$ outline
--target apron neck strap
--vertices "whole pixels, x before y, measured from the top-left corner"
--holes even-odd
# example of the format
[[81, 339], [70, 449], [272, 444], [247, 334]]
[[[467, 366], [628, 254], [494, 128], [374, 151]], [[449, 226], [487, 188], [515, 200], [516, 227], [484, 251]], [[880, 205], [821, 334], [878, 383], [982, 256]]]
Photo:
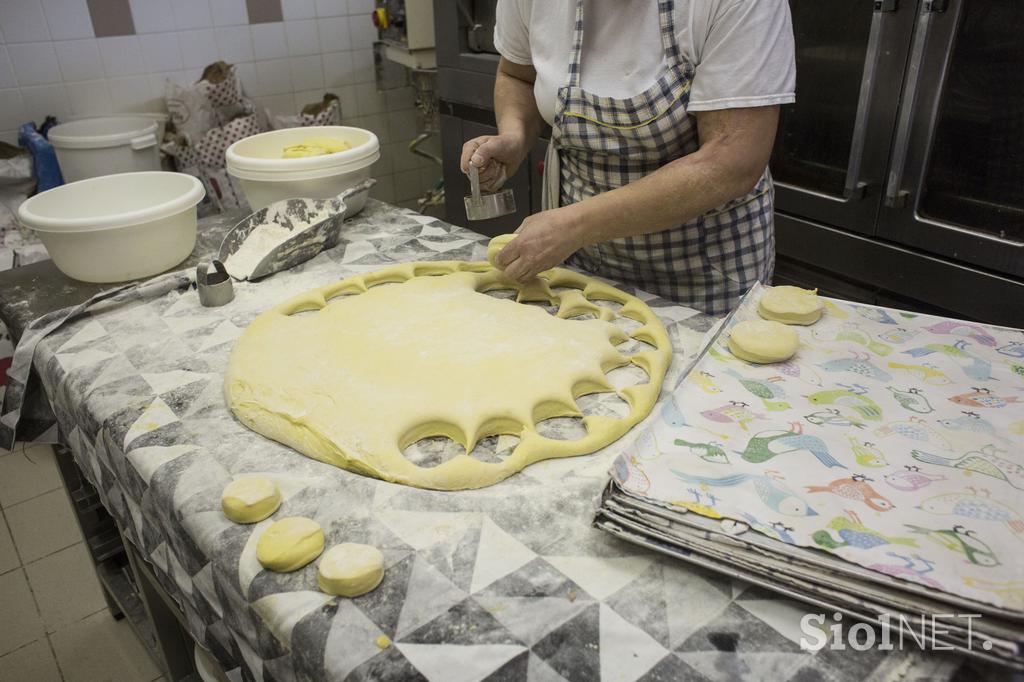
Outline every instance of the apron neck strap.
[[[674, 0], [658, 0], [659, 24], [661, 41], [666, 61], [670, 64], [676, 63], [679, 59], [681, 53], [676, 38], [674, 23]], [[572, 45], [569, 64], [568, 85], [573, 86], [579, 86], [581, 79], [581, 65], [583, 48], [584, 26], [584, 8], [585, 0], [576, 0], [576, 6]]]
[[576, 0], [576, 6], [572, 46], [569, 62], [568, 86], [579, 86], [581, 77], [580, 68], [583, 42], [584, 0]]
[[669, 64], [674, 64], [679, 60], [681, 53], [677, 41], [674, 23], [674, 0], [659, 0], [658, 4], [659, 8], [659, 20], [661, 40], [664, 53], [666, 60]]

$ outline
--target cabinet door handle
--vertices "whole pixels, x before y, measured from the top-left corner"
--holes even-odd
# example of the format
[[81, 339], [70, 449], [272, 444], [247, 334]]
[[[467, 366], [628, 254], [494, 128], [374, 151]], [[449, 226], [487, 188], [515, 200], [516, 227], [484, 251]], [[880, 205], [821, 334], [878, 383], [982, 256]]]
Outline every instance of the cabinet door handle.
[[900, 107], [884, 200], [885, 205], [892, 208], [903, 208], [911, 192], [902, 188], [904, 174], [913, 126], [924, 58], [929, 34], [935, 14], [946, 11], [946, 3], [924, 0], [920, 6], [907, 67], [905, 89], [900, 103]]
[[893, 0], [877, 0], [874, 5], [860, 89], [844, 190], [844, 198], [849, 199], [863, 196], [866, 184], [861, 178], [861, 169], [866, 143], [871, 101], [873, 97], [881, 51], [880, 46], [882, 29], [885, 15], [898, 11], [898, 3]]

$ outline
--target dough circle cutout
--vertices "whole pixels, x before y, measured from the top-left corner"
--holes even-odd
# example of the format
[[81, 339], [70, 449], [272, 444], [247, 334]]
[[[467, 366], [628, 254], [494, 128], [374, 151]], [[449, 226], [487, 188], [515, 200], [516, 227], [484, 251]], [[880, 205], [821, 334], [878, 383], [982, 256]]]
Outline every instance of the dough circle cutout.
[[369, 545], [353, 543], [342, 543], [327, 550], [319, 562], [317, 579], [321, 590], [329, 594], [347, 597], [356, 597], [371, 591], [379, 585], [384, 575], [384, 556], [378, 549]]
[[273, 480], [265, 476], [255, 475], [247, 475], [235, 479], [224, 488], [222, 495], [222, 509], [227, 518], [239, 524], [250, 524], [269, 518], [279, 507], [282, 500], [281, 494]]
[[265, 530], [257, 542], [257, 559], [264, 568], [278, 572], [289, 572], [297, 570], [308, 564], [323, 552], [325, 540], [321, 527], [316, 521], [303, 517], [287, 517], [277, 521]]
[[[647, 415], [655, 404], [672, 355], [671, 341], [658, 317], [641, 300], [604, 283], [566, 269], [554, 268], [520, 286], [484, 262], [438, 261], [405, 263], [345, 280], [302, 294], [257, 316], [234, 345], [226, 374], [225, 392], [230, 408], [245, 425], [312, 458], [362, 474], [417, 487], [454, 491], [492, 485], [539, 460], [591, 453], [616, 440]], [[413, 443], [437, 435], [456, 442], [462, 452], [435, 466], [421, 466], [402, 454]], [[582, 413], [575, 399], [590, 393], [616, 393], [630, 408], [624, 417]], [[580, 417], [587, 435], [571, 440], [548, 439], [537, 432], [537, 422], [556, 417]], [[520, 438], [511, 454], [486, 460], [471, 455], [480, 439], [504, 434]], [[643, 370], [649, 381], [617, 389], [609, 381], [605, 372], [631, 364]], [[631, 338], [651, 346], [627, 356], [615, 347]], [[617, 315], [641, 323], [628, 334], [612, 321]], [[516, 290], [516, 302], [485, 294], [491, 290]], [[523, 301], [535, 301], [558, 307], [554, 314]], [[615, 312], [604, 300], [621, 305]], [[597, 319], [567, 319], [587, 315]]]
[[783, 285], [771, 287], [763, 294], [758, 305], [758, 313], [763, 318], [787, 324], [808, 325], [815, 323], [823, 315], [824, 305], [817, 295], [817, 290], [808, 290], [793, 286]]
[[786, 325], [775, 321], [763, 320], [747, 320], [737, 324], [731, 329], [729, 339], [729, 348], [733, 355], [749, 362], [763, 364], [786, 361], [794, 355], [800, 343], [797, 333]]
[[487, 253], [486, 257], [489, 264], [498, 269], [496, 259], [499, 253], [513, 240], [518, 236], [515, 234], [504, 234], [492, 238], [488, 244]]

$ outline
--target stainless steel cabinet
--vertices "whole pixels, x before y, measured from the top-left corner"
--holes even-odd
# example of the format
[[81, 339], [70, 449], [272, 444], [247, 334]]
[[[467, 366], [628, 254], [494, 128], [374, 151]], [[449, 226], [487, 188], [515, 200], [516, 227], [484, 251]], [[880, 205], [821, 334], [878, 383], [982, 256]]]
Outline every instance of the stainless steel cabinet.
[[1024, 276], [1024, 23], [1024, 4], [1019, 0], [950, 0], [941, 12], [935, 10], [936, 0], [919, 6], [906, 78], [878, 230], [879, 236], [1010, 275]]
[[788, 277], [816, 266], [860, 289], [865, 298], [906, 301], [906, 307], [939, 309], [962, 316], [1024, 326], [1024, 38], [1024, 1], [1011, 0], [790, 0], [797, 50], [797, 103], [784, 107], [771, 166], [776, 182], [779, 271]]
[[771, 166], [776, 185], [777, 205], [797, 215], [866, 234], [874, 233], [876, 216], [882, 201], [887, 158], [897, 111], [901, 80], [913, 26], [912, 13], [895, 11], [895, 3], [888, 5], [870, 0], [791, 0], [797, 58], [797, 105], [783, 107]]

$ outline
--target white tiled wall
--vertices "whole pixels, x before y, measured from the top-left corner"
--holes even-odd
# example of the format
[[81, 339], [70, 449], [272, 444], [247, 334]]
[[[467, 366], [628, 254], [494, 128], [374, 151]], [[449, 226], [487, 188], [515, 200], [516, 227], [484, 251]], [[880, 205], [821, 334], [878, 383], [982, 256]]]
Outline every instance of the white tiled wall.
[[294, 113], [304, 105], [321, 99], [325, 90], [339, 95], [344, 123], [373, 130], [382, 142], [382, 159], [373, 170], [379, 182], [375, 195], [402, 204], [420, 195], [440, 177], [440, 169], [405, 150], [416, 128], [411, 93], [406, 90], [378, 93], [374, 82], [372, 44], [376, 35], [369, 18], [374, 0], [282, 0], [284, 22], [249, 25], [245, 0], [129, 0], [137, 35], [95, 38], [85, 0], [0, 0], [0, 138], [15, 145], [18, 125], [53, 114], [60, 119], [116, 113], [163, 111], [163, 92], [167, 78], [183, 84], [197, 81], [204, 66], [219, 59], [235, 64], [246, 92], [259, 104], [276, 113]]

